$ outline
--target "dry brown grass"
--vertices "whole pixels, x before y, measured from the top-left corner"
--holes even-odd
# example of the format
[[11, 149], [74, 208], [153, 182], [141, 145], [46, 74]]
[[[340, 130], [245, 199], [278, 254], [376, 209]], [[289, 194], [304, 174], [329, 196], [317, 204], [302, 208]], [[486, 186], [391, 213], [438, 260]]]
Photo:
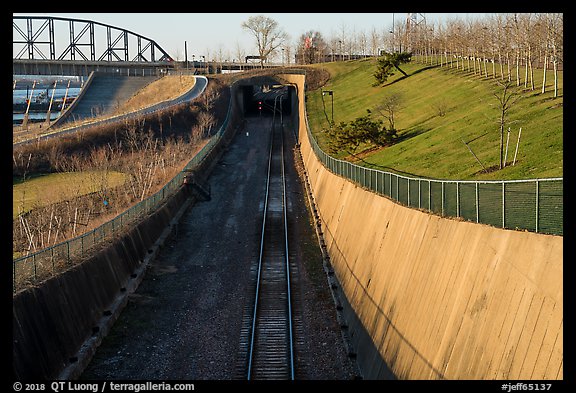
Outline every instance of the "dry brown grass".
[[21, 142], [25, 140], [37, 138], [47, 131], [47, 124], [44, 122], [29, 122], [26, 126], [18, 125], [13, 125], [13, 143]]
[[[160, 102], [176, 98], [191, 89], [195, 83], [195, 78], [191, 75], [168, 75], [151, 83], [139, 91], [132, 97], [128, 100], [120, 105], [115, 111], [104, 116], [99, 116], [96, 120], [102, 120], [106, 118], [123, 114], [135, 111], [151, 106]], [[27, 140], [36, 138], [48, 132], [46, 122], [35, 123], [29, 122], [27, 126], [13, 125], [13, 143], [21, 142]], [[93, 122], [94, 118], [73, 123], [75, 125], [79, 125], [88, 122]]]
[[191, 75], [169, 75], [155, 81], [146, 86], [125, 102], [114, 112], [114, 115], [128, 113], [142, 109], [160, 102], [176, 98], [188, 91], [195, 85], [195, 77]]

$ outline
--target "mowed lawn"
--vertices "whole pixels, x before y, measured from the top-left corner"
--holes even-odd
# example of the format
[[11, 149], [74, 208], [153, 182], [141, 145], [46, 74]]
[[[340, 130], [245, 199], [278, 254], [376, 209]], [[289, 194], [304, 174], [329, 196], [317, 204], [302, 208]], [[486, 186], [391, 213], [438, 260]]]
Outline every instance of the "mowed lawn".
[[123, 184], [126, 180], [128, 175], [120, 172], [110, 172], [106, 173], [99, 171], [91, 171], [87, 172], [73, 172], [55, 173], [37, 176], [22, 182], [14, 182], [13, 187], [13, 219], [16, 219], [20, 213], [28, 211], [32, 209], [41, 207], [98, 191], [105, 185], [108, 187], [114, 187]]
[[[395, 114], [400, 141], [392, 146], [360, 154], [367, 146], [360, 146], [356, 152], [361, 160], [343, 151], [332, 155], [354, 161], [360, 165], [410, 175], [441, 179], [477, 180], [546, 178], [563, 176], [563, 95], [562, 72], [559, 78], [559, 97], [553, 98], [553, 72], [547, 71], [547, 93], [541, 94], [543, 70], [534, 70], [535, 91], [525, 91], [523, 81], [520, 89], [514, 84], [513, 91], [523, 96], [509, 111], [506, 132], [510, 126], [507, 168], [483, 173], [481, 169], [497, 166], [499, 162], [499, 104], [494, 94], [502, 91], [491, 77], [487, 78], [449, 68], [431, 67], [414, 62], [401, 67], [409, 76], [405, 77], [397, 70], [384, 86], [372, 87], [377, 62], [373, 59], [321, 64], [331, 73], [331, 80], [321, 89], [334, 91], [334, 119], [336, 123], [353, 120], [371, 110], [373, 118], [382, 119], [375, 109], [387, 96], [400, 95], [402, 104]], [[321, 90], [307, 92], [307, 110], [310, 127], [324, 150], [328, 152], [327, 137], [322, 130], [328, 127], [327, 117], [331, 119], [332, 97], [325, 95], [323, 105]], [[516, 163], [512, 166], [520, 128], [522, 128]], [[478, 159], [480, 164], [464, 143], [465, 141]], [[444, 108], [445, 114], [441, 115], [438, 108]], [[506, 145], [507, 132], [503, 140]]]

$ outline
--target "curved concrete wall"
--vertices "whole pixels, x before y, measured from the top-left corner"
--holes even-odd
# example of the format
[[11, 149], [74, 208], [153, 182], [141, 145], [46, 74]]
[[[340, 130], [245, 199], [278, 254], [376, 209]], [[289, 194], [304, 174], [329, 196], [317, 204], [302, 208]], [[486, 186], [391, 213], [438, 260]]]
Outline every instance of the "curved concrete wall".
[[[311, 148], [306, 131], [306, 121], [301, 121], [299, 129], [302, 155], [322, 223], [322, 228], [332, 264], [347, 299], [355, 315], [350, 318], [358, 354], [358, 362], [366, 379], [393, 377], [400, 379], [563, 379], [563, 237], [499, 229], [484, 225], [444, 218], [404, 207], [386, 198], [367, 191], [328, 171], [318, 160]], [[284, 76], [299, 86], [300, 118], [304, 119], [304, 76]], [[356, 319], [362, 326], [354, 326]]]
[[[76, 379], [90, 360], [97, 347], [120, 313], [127, 301], [127, 295], [134, 291], [143, 277], [148, 262], [152, 260], [182, 213], [195, 198], [184, 185], [158, 210], [103, 248], [97, 254], [57, 276], [52, 277], [39, 285], [19, 292], [13, 296], [13, 374], [16, 380], [49, 379]], [[235, 108], [239, 96], [236, 92], [232, 97], [232, 114], [224, 136], [194, 170], [195, 179], [201, 182], [205, 181], [234, 134], [238, 120]]]
[[14, 374], [17, 379], [56, 379], [62, 371], [68, 368], [74, 369], [90, 358], [79, 359], [79, 351], [83, 344], [93, 336], [102, 335], [101, 329], [109, 328], [107, 319], [117, 316], [121, 308], [113, 310], [116, 299], [127, 294], [132, 282], [137, 276], [141, 279], [144, 264], [158, 247], [156, 243], [187, 199], [185, 189], [181, 189], [165, 206], [92, 257], [62, 274], [51, 278], [40, 285], [17, 293], [13, 299], [13, 366]]

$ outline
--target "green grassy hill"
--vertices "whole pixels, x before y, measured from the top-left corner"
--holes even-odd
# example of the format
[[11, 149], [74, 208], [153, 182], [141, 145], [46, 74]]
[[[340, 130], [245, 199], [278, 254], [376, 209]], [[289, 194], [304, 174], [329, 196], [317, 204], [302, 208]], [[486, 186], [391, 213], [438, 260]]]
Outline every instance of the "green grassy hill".
[[[401, 106], [395, 115], [400, 142], [392, 146], [375, 150], [369, 146], [360, 146], [354, 158], [343, 152], [333, 155], [338, 158], [344, 158], [365, 166], [404, 174], [441, 179], [517, 179], [563, 177], [563, 105], [562, 72], [559, 79], [559, 97], [553, 98], [553, 72], [547, 72], [547, 92], [541, 95], [542, 70], [534, 70], [536, 89], [532, 91], [514, 86], [514, 91], [523, 96], [509, 111], [506, 129], [511, 127], [506, 168], [482, 173], [483, 169], [462, 141], [466, 141], [483, 165], [488, 168], [497, 166], [499, 162], [499, 104], [494, 94], [502, 90], [492, 79], [445, 67], [432, 67], [413, 62], [402, 66], [408, 77], [396, 72], [383, 87], [373, 87], [376, 62], [372, 59], [327, 63], [315, 66], [325, 68], [331, 75], [329, 82], [320, 89], [307, 92], [307, 113], [310, 127], [323, 149], [328, 152], [327, 135], [322, 131], [329, 126], [327, 118], [331, 119], [331, 97], [327, 95], [322, 103], [321, 89], [334, 91], [334, 122], [349, 121], [366, 114], [367, 109], [371, 110], [374, 118], [381, 118], [374, 110], [388, 95], [401, 94]], [[516, 164], [512, 166], [520, 126], [522, 130]], [[440, 116], [439, 107], [445, 108], [445, 114]]]
[[51, 205], [65, 200], [99, 191], [104, 181], [108, 187], [114, 187], [123, 184], [127, 179], [129, 175], [122, 173], [113, 171], [108, 173], [97, 171], [88, 171], [86, 172], [69, 172], [46, 174], [40, 175], [27, 180], [24, 182], [18, 181], [13, 184], [13, 219], [17, 218], [19, 214], [27, 212], [33, 209]]

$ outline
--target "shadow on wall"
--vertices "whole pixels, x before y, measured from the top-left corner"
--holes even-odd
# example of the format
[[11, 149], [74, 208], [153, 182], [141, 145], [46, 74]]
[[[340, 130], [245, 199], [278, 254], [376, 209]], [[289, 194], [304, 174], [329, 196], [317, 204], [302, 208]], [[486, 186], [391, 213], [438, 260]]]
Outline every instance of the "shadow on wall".
[[[345, 256], [338, 247], [330, 230], [327, 226], [323, 224], [323, 231], [328, 234], [332, 241], [329, 252], [333, 259], [340, 259], [346, 264], [347, 273], [353, 278], [354, 284], [353, 292], [362, 291], [362, 302], [369, 302], [372, 310], [376, 310], [378, 315], [374, 320], [374, 325], [378, 324], [383, 317], [385, 322], [383, 334], [379, 342], [383, 344], [389, 343], [386, 348], [378, 348], [363, 325], [343, 291], [340, 292], [340, 297], [343, 303], [343, 313], [349, 325], [352, 346], [357, 349], [358, 364], [365, 379], [391, 380], [399, 378], [392, 371], [401, 345], [403, 351], [408, 350], [413, 353], [413, 357], [420, 359], [437, 379], [445, 379], [443, 373], [434, 367], [401, 332], [392, 321], [395, 308], [393, 303], [387, 314], [368, 293], [365, 287], [351, 269]], [[387, 353], [390, 359], [389, 364], [380, 356], [380, 351]], [[403, 353], [404, 357], [409, 356]]]

